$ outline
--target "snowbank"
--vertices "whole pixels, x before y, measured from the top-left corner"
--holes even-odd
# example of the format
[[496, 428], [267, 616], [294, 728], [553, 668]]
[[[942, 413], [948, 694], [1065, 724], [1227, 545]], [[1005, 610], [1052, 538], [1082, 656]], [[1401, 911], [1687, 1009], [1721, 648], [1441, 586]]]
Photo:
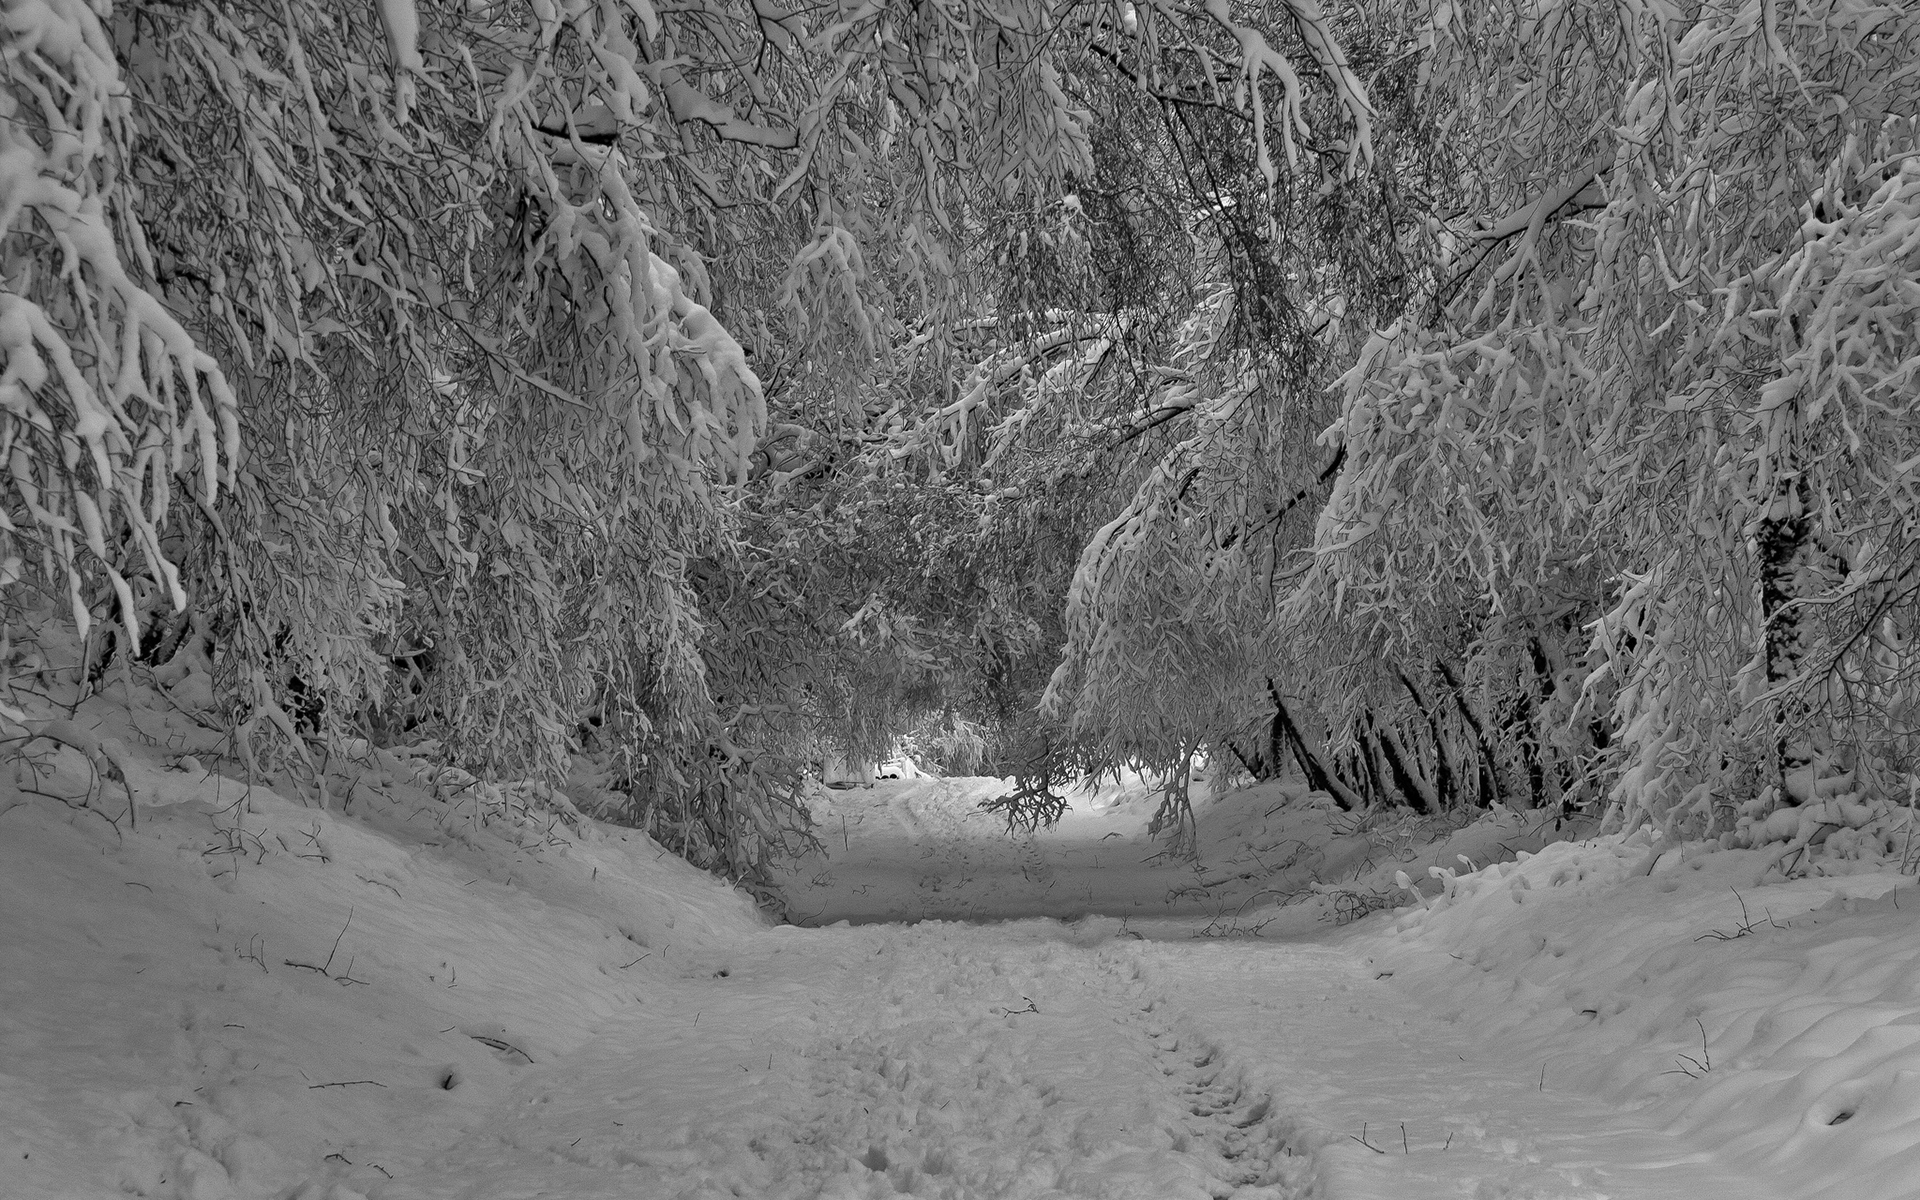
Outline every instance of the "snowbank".
[[1781, 880], [1773, 852], [1719, 851], [1711, 846], [1650, 847], [1645, 831], [1629, 837], [1556, 845], [1478, 871], [1439, 875], [1444, 892], [1422, 906], [1404, 910], [1359, 945], [1399, 984], [1419, 990], [1455, 1021], [1472, 1021], [1519, 1060], [1544, 1063], [1543, 1086], [1587, 1089], [1620, 1104], [1641, 1106], [1669, 1126], [1766, 1169], [1791, 1195], [1851, 1200], [1911, 1200], [1920, 1171], [1920, 900], [1911, 879], [1889, 871]]
[[[636, 834], [577, 818], [560, 797], [541, 802], [537, 789], [498, 789], [380, 749], [328, 765], [326, 796], [285, 776], [249, 782], [216, 735], [148, 691], [114, 686], [67, 717], [49, 703], [4, 726], [11, 758], [0, 787], [0, 1197], [40, 1198], [128, 1195], [186, 1200], [291, 1196], [348, 1200], [401, 1173], [473, 1120], [524, 1069], [581, 1045], [612, 1016], [646, 1011], [688, 973], [709, 975], [738, 942], [766, 925], [747, 900]], [[55, 734], [113, 747], [107, 765], [54, 739], [21, 740], [56, 717]]]

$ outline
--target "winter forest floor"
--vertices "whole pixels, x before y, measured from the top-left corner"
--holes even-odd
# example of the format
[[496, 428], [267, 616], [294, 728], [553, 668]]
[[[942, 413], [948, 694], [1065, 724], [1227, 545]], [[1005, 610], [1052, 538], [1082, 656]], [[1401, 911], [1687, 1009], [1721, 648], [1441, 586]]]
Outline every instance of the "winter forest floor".
[[541, 789], [493, 787], [384, 749], [326, 765], [327, 791], [285, 775], [252, 782], [213, 734], [150, 690], [115, 683], [49, 731], [84, 748], [13, 738], [0, 784], [0, 1197], [355, 1200], [682, 1197], [1175, 1200], [1387, 1197], [1893, 1200], [1920, 1195], [1920, 905], [1898, 863], [1825, 864], [1853, 872], [1785, 880], [1765, 853], [1651, 845], [1646, 835], [1578, 841], [1520, 813], [1459, 827], [1339, 814], [1272, 784], [1201, 797], [1197, 862], [1168, 856], [1144, 832], [1150, 801], [1138, 786], [1082, 797], [1059, 829], [1016, 838], [972, 810], [992, 780], [894, 781], [817, 798], [824, 852], [791, 871], [787, 895], [801, 925], [775, 925], [736, 892], [678, 862], [638, 833], [580, 819]]

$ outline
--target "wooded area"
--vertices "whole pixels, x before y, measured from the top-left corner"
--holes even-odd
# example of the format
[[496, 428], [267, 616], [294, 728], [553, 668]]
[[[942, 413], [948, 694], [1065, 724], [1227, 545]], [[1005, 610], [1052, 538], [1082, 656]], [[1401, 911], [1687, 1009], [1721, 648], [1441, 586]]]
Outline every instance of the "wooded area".
[[327, 0], [22, 0], [8, 4], [0, 117], [0, 452], [7, 460], [0, 557], [9, 654], [49, 603], [87, 635], [89, 677], [136, 669], [207, 684], [202, 715], [232, 727], [236, 754], [295, 770], [342, 737], [438, 739], [451, 761], [500, 776], [564, 777], [576, 755], [602, 756], [636, 822], [697, 863], [743, 879], [808, 832], [796, 791], [810, 763], [908, 750], [945, 769], [1017, 776], [1009, 820], [1045, 820], [1068, 777], [1129, 764], [1167, 774], [1163, 828], [1184, 828], [1187, 764], [1199, 751], [1262, 778], [1295, 768], [1343, 805], [1575, 807], [1745, 845], [1857, 836], [1920, 788], [1920, 607], [1920, 7], [1899, 0], [1279, 2], [1130, 0]]

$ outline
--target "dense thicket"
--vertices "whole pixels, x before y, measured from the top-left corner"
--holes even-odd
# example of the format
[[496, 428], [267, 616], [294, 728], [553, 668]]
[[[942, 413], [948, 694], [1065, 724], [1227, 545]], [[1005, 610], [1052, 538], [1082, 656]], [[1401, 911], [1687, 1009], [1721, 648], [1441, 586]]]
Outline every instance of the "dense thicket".
[[[1913, 218], [1920, 12], [1910, 5], [1752, 4], [1743, 6], [1462, 8], [1434, 26], [1427, 78], [1461, 167], [1437, 197], [1437, 270], [1399, 319], [1371, 336], [1342, 377], [1336, 438], [1349, 457], [1315, 532], [1316, 569], [1280, 617], [1309, 621], [1324, 610], [1369, 634], [1387, 664], [1440, 692], [1449, 661], [1485, 699], [1479, 729], [1495, 729], [1490, 765], [1525, 799], [1611, 796], [1616, 820], [1653, 820], [1671, 833], [1810, 838], [1870, 820], [1858, 801], [1904, 799], [1916, 765], [1906, 710], [1913, 616], [1906, 542], [1916, 358]], [[1480, 748], [1456, 729], [1455, 779]]]
[[[1054, 369], [1005, 400], [985, 432], [1004, 480], [1055, 480], [1060, 447], [1098, 411], [1118, 430], [1156, 423], [1159, 437], [1100, 452], [1108, 520], [1093, 530], [1068, 593], [1066, 654], [1044, 697], [1059, 740], [1098, 766], [1130, 759], [1168, 770], [1168, 816], [1179, 816], [1185, 760], [1197, 746], [1260, 775], [1293, 764], [1344, 804], [1605, 806], [1615, 822], [1653, 821], [1672, 835], [1720, 834], [1749, 843], [1879, 835], [1912, 786], [1912, 428], [1920, 386], [1916, 304], [1920, 12], [1905, 4], [1607, 5], [1575, 3], [1352, 6], [1332, 22], [1372, 106], [1370, 168], [1234, 176], [1235, 139], [1215, 130], [1192, 141], [1208, 186], [1182, 195], [1192, 273], [1178, 328], [1125, 383]], [[1147, 180], [1182, 179], [1181, 136], [1136, 119], [1130, 147]], [[1165, 95], [1203, 95], [1205, 68], [1156, 63]]]
[[[1262, 612], [1267, 668], [1282, 684], [1274, 699], [1321, 722], [1332, 782], [1428, 807], [1498, 796], [1517, 803], [1612, 801], [1616, 821], [1654, 820], [1671, 833], [1801, 841], [1873, 823], [1877, 805], [1905, 799], [1916, 763], [1910, 735], [1912, 409], [1916, 399], [1916, 130], [1920, 13], [1905, 5], [1749, 4], [1734, 12], [1705, 6], [1486, 5], [1436, 8], [1406, 31], [1419, 51], [1420, 140], [1435, 156], [1411, 171], [1399, 231], [1414, 267], [1403, 306], [1336, 361], [1335, 412], [1319, 442], [1340, 460], [1292, 588]], [[1077, 604], [1111, 603], [1096, 580], [1085, 580]]]
[[1552, 3], [868, 2], [791, 6], [766, 0], [344, 0], [298, 7], [213, 0], [34, 0], [9, 7], [0, 134], [0, 451], [7, 459], [0, 566], [12, 618], [57, 593], [104, 662], [210, 672], [240, 752], [298, 764], [312, 738], [425, 736], [479, 770], [560, 775], [580, 753], [598, 756], [635, 818], [695, 860], [744, 877], [804, 828], [794, 791], [808, 762], [909, 746], [948, 766], [1016, 774], [1010, 820], [1049, 818], [1068, 775], [1129, 763], [1166, 771], [1167, 821], [1178, 828], [1193, 754], [1270, 775], [1290, 761], [1345, 805], [1612, 804], [1616, 818], [1767, 840], [1864, 827], [1909, 781], [1920, 240], [1920, 14], [1904, 3], [1751, 0], [1746, 5]]

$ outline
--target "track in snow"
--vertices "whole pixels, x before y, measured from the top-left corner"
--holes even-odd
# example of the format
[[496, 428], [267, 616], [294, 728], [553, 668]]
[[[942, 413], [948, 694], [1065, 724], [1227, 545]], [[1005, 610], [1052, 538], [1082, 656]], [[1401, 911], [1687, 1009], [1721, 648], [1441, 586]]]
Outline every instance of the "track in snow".
[[[770, 952], [736, 961], [703, 1009], [620, 1022], [575, 1059], [528, 1070], [513, 1093], [395, 1197], [644, 1197], [648, 1200], [871, 1200], [899, 1196], [946, 1200], [1285, 1200], [1310, 1194], [1311, 1158], [1293, 1152], [1294, 1126], [1219, 1051], [1201, 1041], [1139, 977], [1136, 942], [1113, 940], [1117, 921], [1073, 927], [1037, 922], [987, 928], [934, 924], [769, 935]], [[539, 1190], [509, 1187], [530, 1158], [542, 1162]]]
[[1215, 1196], [1238, 1197], [1263, 1194], [1242, 1189], [1282, 1189], [1272, 1194], [1288, 1195], [1305, 1194], [1311, 1175], [1311, 1161], [1295, 1150], [1296, 1125], [1278, 1116], [1272, 1096], [1250, 1088], [1219, 1047], [1170, 1028], [1151, 1034], [1164, 1075], [1173, 1081], [1190, 1117], [1185, 1123], [1192, 1140], [1176, 1150], [1218, 1158], [1220, 1166], [1212, 1173], [1226, 1188]]
[[1274, 1117], [1272, 1102], [1239, 1086], [1217, 1050], [1191, 1051], [1164, 1018], [1165, 1005], [1148, 1001], [1121, 947], [1062, 940], [1057, 930], [1034, 929], [1026, 940], [975, 929], [929, 928], [882, 937], [872, 957], [891, 960], [872, 985], [875, 1004], [849, 1012], [805, 1054], [812, 1062], [803, 1116], [754, 1144], [785, 1196], [899, 1195], [947, 1198], [1076, 1196], [1144, 1200], [1264, 1200], [1303, 1194], [1309, 1166], [1286, 1145], [1292, 1128]]

